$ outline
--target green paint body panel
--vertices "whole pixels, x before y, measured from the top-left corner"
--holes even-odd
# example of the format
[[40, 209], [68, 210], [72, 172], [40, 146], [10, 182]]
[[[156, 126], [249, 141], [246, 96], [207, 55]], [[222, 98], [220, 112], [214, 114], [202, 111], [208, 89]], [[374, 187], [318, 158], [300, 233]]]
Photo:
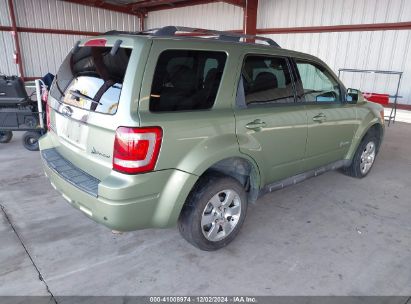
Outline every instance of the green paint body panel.
[[[112, 229], [124, 231], [154, 227], [168, 227], [176, 224], [183, 204], [199, 177], [212, 166], [221, 161], [238, 157], [249, 164], [253, 172], [253, 184], [257, 190], [262, 189], [265, 185], [339, 160], [352, 159], [356, 149], [367, 130], [375, 124], [384, 125], [380, 115], [381, 106], [364, 101], [361, 96], [357, 104], [340, 103], [315, 105], [300, 103], [278, 106], [263, 106], [240, 109], [236, 107], [237, 88], [244, 57], [248, 54], [260, 54], [307, 59], [325, 65], [321, 60], [309, 55], [273, 47], [199, 39], [123, 35], [119, 36], [105, 36], [108, 46], [113, 45], [117, 39], [123, 40], [122, 47], [133, 48], [124, 81], [117, 112], [113, 115], [91, 112], [77, 108], [70, 119], [61, 115], [61, 103], [49, 96], [50, 119], [55, 128], [40, 139], [40, 150], [53, 148], [72, 164], [100, 181], [96, 198], [73, 186], [44, 163], [44, 169], [53, 186], [74, 206], [96, 221]], [[169, 49], [222, 51], [228, 54], [220, 86], [214, 106], [209, 110], [152, 113], [148, 110], [154, 71], [160, 54]], [[159, 126], [164, 130], [160, 153], [154, 171], [142, 174], [128, 175], [112, 170], [112, 162], [115, 131], [120, 126], [136, 127]], [[244, 125], [257, 119], [263, 120], [267, 124], [259, 130], [248, 130]], [[327, 114], [327, 121], [318, 124], [311, 119], [320, 112]], [[71, 135], [63, 134], [64, 130]]]

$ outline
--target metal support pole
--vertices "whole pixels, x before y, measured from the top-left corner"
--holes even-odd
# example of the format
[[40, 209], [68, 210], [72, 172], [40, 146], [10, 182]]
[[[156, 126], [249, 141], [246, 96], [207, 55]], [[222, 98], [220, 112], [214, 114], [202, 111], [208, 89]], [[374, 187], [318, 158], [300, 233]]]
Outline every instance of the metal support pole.
[[402, 77], [402, 71], [399, 75], [398, 83], [397, 86], [396, 91], [393, 108], [391, 110], [388, 125], [389, 126], [391, 122], [391, 118], [393, 121], [394, 124], [395, 122], [397, 106], [397, 101], [400, 85]]
[[243, 9], [244, 15], [243, 26], [243, 30], [244, 34], [251, 35], [256, 35], [257, 33], [257, 28], [256, 30], [257, 24], [257, 16], [258, 0], [246, 0], [246, 4], [244, 8]]
[[44, 129], [43, 112], [42, 102], [41, 97], [41, 81], [42, 80], [38, 79], [36, 80], [35, 81], [36, 95], [37, 101], [39, 118], [40, 126], [42, 130]]
[[17, 24], [15, 14], [14, 5], [13, 0], [8, 0], [9, 12], [12, 27], [12, 31], [14, 39], [16, 51], [17, 61], [19, 72], [21, 78], [24, 78], [23, 65], [21, 53], [19, 40], [17, 28]]
[[141, 32], [145, 30], [145, 17], [148, 15], [145, 13], [138, 13], [139, 23], [140, 28], [139, 31]]

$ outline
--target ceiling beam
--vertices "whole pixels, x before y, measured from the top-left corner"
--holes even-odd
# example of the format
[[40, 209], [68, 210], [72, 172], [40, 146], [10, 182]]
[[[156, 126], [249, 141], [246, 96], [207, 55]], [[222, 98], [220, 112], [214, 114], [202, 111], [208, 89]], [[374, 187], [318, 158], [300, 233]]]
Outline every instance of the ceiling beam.
[[[163, 4], [155, 6], [147, 7], [145, 8], [147, 12], [163, 10], [171, 9], [176, 8], [181, 8], [191, 6], [213, 3], [217, 2], [221, 2], [222, 1], [210, 0], [183, 0], [185, 1], [174, 2], [172, 6], [169, 5], [171, 4]], [[169, 2], [171, 1], [167, 1], [165, 2]]]
[[114, 4], [108, 3], [102, 0], [62, 0], [64, 1], [87, 6], [96, 7], [118, 12], [139, 16], [142, 14], [146, 15], [148, 12], [153, 11], [163, 10], [175, 8], [180, 8], [190, 6], [220, 2], [226, 3], [243, 8], [246, 6], [247, 0], [144, 0], [140, 2], [127, 4], [128, 5]]
[[246, 6], [246, 2], [248, 1], [245, 0], [221, 0], [220, 2], [226, 3], [236, 6], [243, 8]]
[[101, 0], [63, 0], [63, 1], [77, 4], [100, 8], [105, 9], [112, 11], [138, 16], [138, 13], [130, 10], [129, 7], [107, 3]]
[[175, 6], [176, 3], [180, 2], [184, 2], [186, 0], [176, 0], [172, 1], [168, 0], [147, 0], [143, 1], [131, 4], [128, 4], [128, 6], [130, 6], [135, 9], [150, 7], [153, 7], [163, 5], [167, 5], [171, 8]]

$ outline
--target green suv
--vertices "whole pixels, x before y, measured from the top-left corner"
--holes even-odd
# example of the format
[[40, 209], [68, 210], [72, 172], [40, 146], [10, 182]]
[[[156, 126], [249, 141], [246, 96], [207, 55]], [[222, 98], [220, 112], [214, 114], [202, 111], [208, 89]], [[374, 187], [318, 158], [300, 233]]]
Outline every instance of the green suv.
[[[48, 133], [39, 140], [44, 169], [52, 184], [70, 204], [94, 220], [114, 230], [127, 231], [154, 227], [163, 228], [178, 224], [182, 236], [193, 245], [204, 250], [215, 250], [226, 245], [236, 237], [245, 219], [248, 204], [256, 201], [262, 194], [276, 190], [330, 170], [339, 168], [349, 175], [361, 178], [368, 174], [380, 146], [384, 131], [383, 108], [379, 105], [365, 101], [359, 91], [347, 89], [324, 62], [313, 56], [280, 48], [275, 42], [267, 38], [206, 30], [170, 26], [156, 30], [134, 33], [113, 31], [77, 42], [60, 67], [49, 94], [47, 113]], [[260, 39], [268, 45], [255, 43]]]

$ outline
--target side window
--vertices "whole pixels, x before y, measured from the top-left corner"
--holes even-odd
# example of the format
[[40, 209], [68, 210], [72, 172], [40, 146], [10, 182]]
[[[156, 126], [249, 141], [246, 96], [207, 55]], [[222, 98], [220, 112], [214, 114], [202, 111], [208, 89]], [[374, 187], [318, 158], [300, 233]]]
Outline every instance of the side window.
[[338, 83], [326, 69], [320, 65], [313, 63], [297, 60], [296, 61], [297, 68], [300, 76], [302, 86], [302, 90], [301, 94], [305, 102], [341, 102], [341, 97], [340, 88]]
[[252, 55], [245, 58], [242, 71], [245, 99], [246, 105], [256, 104], [279, 103], [294, 103], [294, 93], [291, 78], [286, 59], [284, 58]]
[[226, 60], [226, 54], [223, 52], [186, 50], [167, 50], [160, 54], [154, 74], [151, 91], [149, 108], [152, 112], [175, 111], [210, 109], [213, 106], [220, 84]]

